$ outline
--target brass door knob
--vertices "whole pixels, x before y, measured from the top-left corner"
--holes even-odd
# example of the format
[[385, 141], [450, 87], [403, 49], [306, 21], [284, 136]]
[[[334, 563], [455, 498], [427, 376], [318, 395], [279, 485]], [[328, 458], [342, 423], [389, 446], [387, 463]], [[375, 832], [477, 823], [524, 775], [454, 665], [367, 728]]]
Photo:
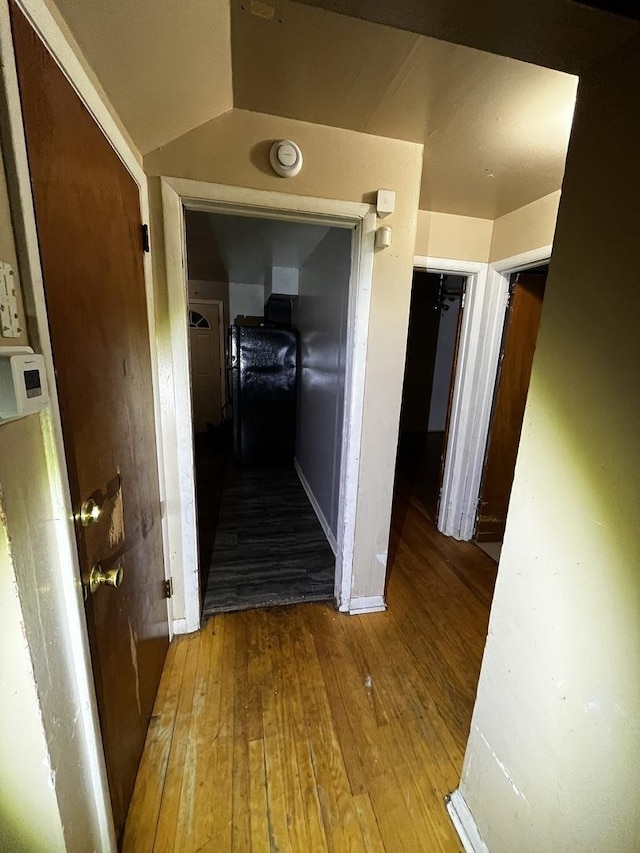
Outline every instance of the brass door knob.
[[91, 593], [93, 593], [101, 586], [111, 586], [117, 588], [122, 584], [124, 570], [122, 566], [119, 564], [104, 570], [99, 563], [91, 569], [88, 586]]
[[101, 512], [101, 507], [91, 498], [84, 501], [81, 505], [80, 511], [76, 515], [76, 519], [84, 528], [94, 523], [99, 519]]

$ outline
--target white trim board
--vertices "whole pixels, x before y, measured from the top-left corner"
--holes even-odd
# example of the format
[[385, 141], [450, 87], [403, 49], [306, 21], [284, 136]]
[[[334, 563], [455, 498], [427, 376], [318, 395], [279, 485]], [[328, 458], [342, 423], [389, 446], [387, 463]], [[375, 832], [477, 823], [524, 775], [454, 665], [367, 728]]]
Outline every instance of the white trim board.
[[423, 256], [414, 256], [414, 267], [436, 273], [458, 274], [467, 277], [466, 295], [454, 382], [437, 527], [443, 533], [461, 540], [470, 540], [473, 534], [492, 409], [494, 392], [509, 292], [509, 281], [511, 273], [549, 261], [552, 246], [545, 246], [492, 264]]
[[376, 596], [356, 597], [351, 599], [348, 611], [349, 615], [361, 615], [384, 611], [388, 608], [384, 598], [381, 594]]
[[338, 552], [338, 547], [336, 539], [322, 510], [306, 478], [301, 469], [297, 459], [294, 459], [294, 467], [303, 488], [315, 513], [330, 546], [336, 557]]
[[173, 499], [169, 512], [171, 571], [174, 581], [174, 629], [177, 633], [197, 630], [200, 624], [200, 606], [191, 406], [191, 393], [188, 377], [187, 278], [186, 274], [184, 209], [320, 224], [351, 229], [353, 233], [353, 253], [350, 283], [343, 441], [339, 500], [335, 596], [338, 609], [348, 612], [351, 598], [361, 435], [364, 399], [364, 386], [373, 267], [376, 215], [373, 206], [357, 202], [322, 199], [172, 178], [162, 177], [160, 181], [164, 229], [168, 316], [166, 332], [158, 344], [164, 363], [170, 366], [171, 379], [162, 386], [163, 428], [166, 432], [165, 453], [167, 488]]
[[472, 814], [461, 792], [457, 789], [445, 797], [446, 808], [458, 836], [466, 853], [490, 853], [489, 849], [481, 836]]

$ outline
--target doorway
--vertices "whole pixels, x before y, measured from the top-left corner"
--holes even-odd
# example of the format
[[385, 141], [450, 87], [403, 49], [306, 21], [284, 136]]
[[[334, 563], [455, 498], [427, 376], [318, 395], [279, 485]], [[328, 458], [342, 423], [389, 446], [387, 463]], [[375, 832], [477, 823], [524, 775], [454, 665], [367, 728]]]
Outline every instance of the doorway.
[[416, 269], [413, 275], [401, 413], [396, 476], [397, 488], [408, 488], [431, 521], [436, 522], [442, 483], [444, 457], [451, 405], [451, 395], [463, 312], [466, 278], [460, 275]]
[[[201, 210], [185, 212], [191, 387], [200, 583], [204, 618], [218, 612], [334, 598], [338, 549], [349, 303], [352, 259], [352, 229]], [[202, 299], [214, 293], [219, 299]]]
[[548, 268], [547, 264], [510, 275], [508, 308], [506, 313], [485, 456], [474, 533], [474, 540], [497, 562], [500, 555], [531, 373], [545, 289]]

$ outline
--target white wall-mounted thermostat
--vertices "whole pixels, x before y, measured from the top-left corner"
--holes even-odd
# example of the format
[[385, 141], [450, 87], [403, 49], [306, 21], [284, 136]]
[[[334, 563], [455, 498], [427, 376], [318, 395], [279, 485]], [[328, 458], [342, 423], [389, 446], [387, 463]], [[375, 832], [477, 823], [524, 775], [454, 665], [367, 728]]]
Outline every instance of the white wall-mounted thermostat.
[[43, 355], [34, 354], [29, 347], [0, 347], [0, 421], [16, 419], [40, 411], [48, 404], [49, 400]]
[[298, 174], [302, 168], [303, 160], [302, 152], [297, 144], [290, 140], [285, 139], [274, 142], [270, 150], [270, 162], [272, 167], [277, 174], [283, 177], [292, 177]]

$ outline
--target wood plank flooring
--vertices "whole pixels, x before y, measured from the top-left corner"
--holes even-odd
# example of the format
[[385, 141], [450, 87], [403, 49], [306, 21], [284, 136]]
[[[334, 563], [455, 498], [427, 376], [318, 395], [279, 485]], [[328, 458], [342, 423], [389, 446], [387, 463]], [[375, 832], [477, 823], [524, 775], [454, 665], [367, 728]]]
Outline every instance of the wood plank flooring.
[[388, 612], [357, 617], [343, 616], [324, 603], [214, 615], [200, 632], [172, 641], [126, 826], [124, 845], [126, 853], [153, 851], [250, 851], [254, 853], [306, 853], [310, 851], [421, 851], [450, 853], [461, 849], [444, 807], [443, 797], [458, 784], [484, 644], [495, 571], [494, 563], [474, 545], [440, 537], [420, 504], [398, 498], [394, 512], [393, 558], [387, 592]]

